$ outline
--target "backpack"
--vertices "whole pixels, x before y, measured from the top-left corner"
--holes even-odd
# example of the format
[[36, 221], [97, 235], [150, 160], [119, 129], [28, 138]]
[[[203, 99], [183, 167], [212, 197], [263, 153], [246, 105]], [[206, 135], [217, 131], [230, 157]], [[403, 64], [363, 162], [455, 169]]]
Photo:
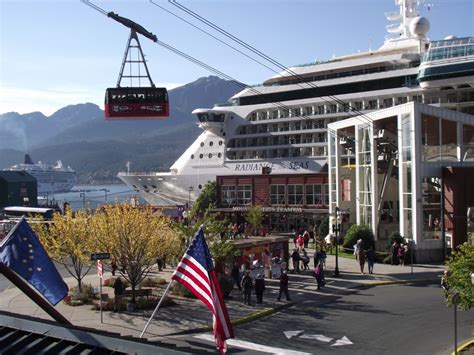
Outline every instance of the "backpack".
[[243, 287], [246, 289], [248, 289], [252, 288], [252, 280], [250, 276], [246, 276], [243, 283]]

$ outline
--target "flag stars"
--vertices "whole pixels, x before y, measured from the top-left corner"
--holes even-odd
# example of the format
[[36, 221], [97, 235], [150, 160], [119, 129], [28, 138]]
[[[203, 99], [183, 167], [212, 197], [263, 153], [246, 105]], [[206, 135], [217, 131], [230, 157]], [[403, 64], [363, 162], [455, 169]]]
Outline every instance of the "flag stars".
[[39, 273], [40, 271], [41, 273], [42, 269], [41, 267], [37, 267], [36, 269]]
[[23, 264], [24, 263], [27, 263], [27, 259], [22, 259]]

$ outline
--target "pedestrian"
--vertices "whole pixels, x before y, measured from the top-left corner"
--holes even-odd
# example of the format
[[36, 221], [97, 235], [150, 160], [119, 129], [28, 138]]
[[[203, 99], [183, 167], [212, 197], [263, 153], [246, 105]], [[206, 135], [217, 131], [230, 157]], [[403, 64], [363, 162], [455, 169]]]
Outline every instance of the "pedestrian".
[[115, 273], [117, 269], [117, 264], [115, 258], [112, 258], [111, 261], [111, 272], [112, 276], [115, 276]]
[[303, 234], [303, 242], [304, 248], [308, 248], [308, 246], [310, 238], [309, 232], [306, 229]]
[[300, 256], [298, 249], [295, 248], [292, 253], [291, 256], [293, 264], [294, 271], [299, 273], [300, 272], [300, 268], [299, 266], [301, 257]]
[[397, 242], [395, 241], [394, 241], [390, 248], [391, 258], [391, 265], [397, 265], [398, 263], [398, 249], [399, 247]]
[[238, 227], [237, 223], [233, 223], [231, 228], [232, 238], [232, 239], [236, 239], [238, 234]]
[[294, 248], [297, 248], [297, 242], [298, 234], [297, 230], [294, 229], [293, 232], [293, 236]]
[[313, 271], [313, 276], [315, 277], [317, 284], [317, 288], [319, 291], [321, 287], [324, 286], [324, 269], [321, 262], [319, 262]]
[[300, 233], [297, 238], [297, 246], [299, 251], [301, 252], [303, 248], [304, 244], [303, 236]]
[[314, 227], [315, 226], [311, 225], [309, 231], [310, 240], [314, 240], [312, 241], [315, 242], [315, 236]]
[[376, 258], [376, 254], [372, 246], [371, 245], [367, 251], [366, 256], [368, 264], [368, 268], [369, 274], [373, 274], [373, 269]]
[[404, 266], [405, 254], [405, 248], [403, 244], [402, 243], [398, 249], [397, 254], [400, 265], [400, 266]]
[[161, 272], [163, 268], [163, 257], [161, 257], [160, 255], [156, 258], [156, 262], [158, 269], [158, 271]]
[[120, 276], [115, 280], [114, 285], [114, 307], [113, 312], [116, 312], [120, 313], [122, 300], [123, 297], [124, 285]]
[[366, 260], [366, 254], [363, 248], [361, 247], [358, 252], [358, 259], [360, 267], [361, 273], [364, 274], [364, 268]]
[[332, 234], [330, 233], [325, 237], [324, 241], [325, 240], [326, 247], [329, 253], [332, 254], [333, 252], [333, 242], [334, 238]]
[[310, 259], [307, 254], [306, 249], [303, 249], [303, 257], [302, 255], [301, 260], [303, 264], [303, 268], [304, 270], [308, 270], [310, 269], [309, 266]]
[[286, 270], [283, 270], [280, 276], [280, 283], [279, 294], [277, 300], [280, 301], [283, 292], [285, 294], [286, 298], [287, 301], [291, 301], [290, 297], [289, 296], [288, 286], [289, 280], [288, 275]]
[[253, 282], [250, 274], [250, 270], [247, 270], [241, 282], [241, 287], [243, 290], [244, 300], [244, 304], [248, 304], [250, 307], [251, 303], [251, 293], [253, 285]]
[[450, 287], [449, 284], [449, 271], [447, 270], [445, 270], [441, 279], [441, 286], [443, 289], [445, 293], [446, 298], [447, 297], [449, 292]]
[[238, 266], [236, 262], [234, 262], [233, 267], [231, 271], [231, 274], [233, 278], [234, 282], [234, 284], [236, 284], [240, 292], [242, 289], [241, 290], [240, 279], [240, 274]]
[[263, 273], [259, 273], [255, 281], [255, 291], [257, 299], [257, 303], [261, 304], [263, 300], [263, 295], [265, 288], [265, 282]]
[[359, 252], [362, 248], [362, 239], [359, 239], [353, 247], [354, 249], [354, 254], [356, 258], [356, 260], [358, 260], [358, 256]]

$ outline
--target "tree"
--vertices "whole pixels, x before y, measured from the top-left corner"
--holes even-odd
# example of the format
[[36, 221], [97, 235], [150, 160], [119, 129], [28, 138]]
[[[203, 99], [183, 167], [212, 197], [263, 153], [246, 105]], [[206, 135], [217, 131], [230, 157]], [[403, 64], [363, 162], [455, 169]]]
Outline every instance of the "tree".
[[453, 297], [455, 294], [459, 294], [459, 300], [458, 305], [461, 310], [468, 310], [474, 306], [474, 286], [471, 280], [471, 275], [474, 271], [474, 245], [468, 242], [466, 242], [458, 247], [451, 257], [447, 260], [446, 265], [448, 271], [447, 282], [449, 289], [446, 293], [446, 302], [450, 307], [453, 303]]
[[246, 215], [246, 219], [254, 228], [254, 230], [258, 230], [261, 227], [263, 218], [263, 211], [261, 207], [262, 206], [251, 206], [247, 212]]
[[352, 248], [356, 243], [358, 239], [362, 239], [363, 244], [364, 248], [367, 248], [374, 245], [374, 235], [371, 229], [366, 225], [360, 225], [354, 224], [348, 229], [344, 237], [343, 248]]
[[182, 249], [180, 237], [171, 227], [169, 218], [164, 216], [160, 213], [155, 212], [151, 207], [136, 208], [126, 204], [105, 205], [102, 211], [98, 210], [93, 214], [93, 231], [97, 246], [100, 250], [109, 252], [116, 260], [118, 269], [122, 276], [130, 283], [132, 290], [132, 303], [135, 303], [135, 290], [147, 275], [154, 264], [158, 255], [171, 259], [176, 259]]
[[322, 239], [323, 238], [327, 236], [327, 233], [328, 235], [330, 231], [329, 220], [329, 216], [326, 216], [321, 222], [319, 228]]
[[49, 255], [55, 261], [63, 265], [68, 272], [77, 280], [79, 292], [82, 292], [82, 279], [90, 270], [92, 266], [90, 259], [92, 253], [100, 251], [96, 249], [89, 219], [91, 217], [83, 210], [73, 213], [69, 208], [64, 215], [57, 213], [53, 215], [52, 222], [48, 226], [45, 224], [34, 224], [32, 225]]
[[196, 216], [201, 214], [206, 211], [211, 207], [215, 206], [217, 202], [217, 186], [215, 181], [209, 181], [204, 187], [195, 202], [192, 209], [192, 214]]

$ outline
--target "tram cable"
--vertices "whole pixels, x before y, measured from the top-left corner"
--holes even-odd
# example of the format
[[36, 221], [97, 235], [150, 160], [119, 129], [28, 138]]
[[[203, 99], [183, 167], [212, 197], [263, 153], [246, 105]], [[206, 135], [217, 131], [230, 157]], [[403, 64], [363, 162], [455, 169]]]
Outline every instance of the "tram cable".
[[[293, 76], [302, 81], [304, 80], [304, 78], [289, 68], [254, 47], [223, 29], [214, 23], [206, 19], [175, 0], [168, 0], [169, 3], [190, 15], [197, 20], [202, 22], [245, 48], [271, 63], [285, 72]], [[349, 107], [350, 110], [345, 110], [347, 103], [333, 95], [327, 95], [331, 100], [342, 105], [344, 112], [352, 112], [365, 119], [372, 124], [373, 120], [359, 110]], [[321, 87], [311, 82], [307, 82], [307, 85], [313, 88], [318, 88]], [[271, 70], [278, 74], [281, 73]], [[301, 85], [298, 85], [302, 88], [305, 88]], [[330, 102], [325, 100], [325, 102], [330, 103]], [[149, 1], [153, 3], [152, 0]]]
[[[242, 83], [236, 79], [229, 75], [215, 68], [184, 52], [164, 42], [157, 39], [154, 43], [163, 47], [205, 69], [215, 74], [220, 77], [224, 78], [231, 81], [241, 89], [241, 90], [246, 89], [257, 95], [262, 95], [263, 93], [252, 87]], [[88, 0], [79, 0], [83, 3], [91, 7], [97, 11], [108, 17], [109, 12], [104, 10], [98, 6], [92, 3]], [[290, 110], [290, 107], [280, 102], [272, 102], [273, 105], [279, 108], [284, 109]], [[328, 134], [335, 136], [337, 136], [337, 132], [326, 127], [325, 129]], [[301, 115], [301, 117], [309, 119], [308, 115]], [[321, 98], [324, 101], [331, 102], [322, 98]]]

